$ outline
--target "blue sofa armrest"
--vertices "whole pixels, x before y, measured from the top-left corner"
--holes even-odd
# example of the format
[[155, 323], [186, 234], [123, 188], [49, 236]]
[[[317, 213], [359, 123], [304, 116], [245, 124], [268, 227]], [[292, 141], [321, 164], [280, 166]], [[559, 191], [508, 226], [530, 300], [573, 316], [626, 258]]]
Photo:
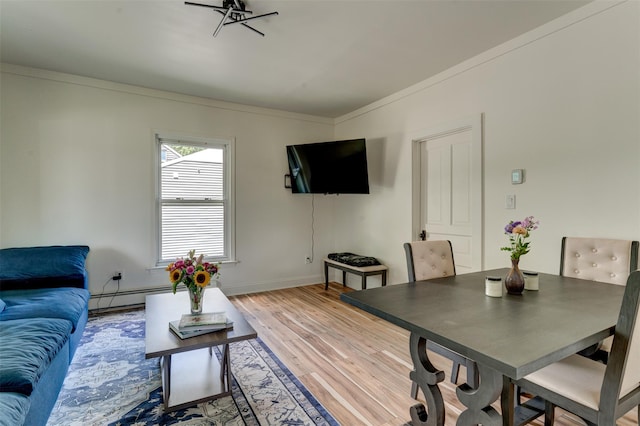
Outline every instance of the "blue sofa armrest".
[[0, 290], [27, 289], [63, 287], [75, 287], [88, 289], [87, 272], [85, 266], [86, 258], [90, 250], [88, 246], [74, 245], [66, 246], [27, 247], [0, 249]]

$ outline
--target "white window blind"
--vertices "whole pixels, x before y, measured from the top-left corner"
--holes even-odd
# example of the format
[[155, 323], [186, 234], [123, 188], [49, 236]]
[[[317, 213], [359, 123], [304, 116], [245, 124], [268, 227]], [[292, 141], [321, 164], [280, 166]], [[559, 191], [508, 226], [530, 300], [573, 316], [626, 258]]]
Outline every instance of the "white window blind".
[[233, 258], [232, 232], [233, 233], [232, 175], [231, 170], [232, 140], [206, 140], [194, 138], [173, 137], [159, 134], [155, 136], [157, 143], [158, 185], [157, 198], [159, 230], [158, 264], [162, 265], [184, 256], [191, 250], [195, 249], [197, 254], [204, 254], [208, 260], [219, 261], [227, 261]]

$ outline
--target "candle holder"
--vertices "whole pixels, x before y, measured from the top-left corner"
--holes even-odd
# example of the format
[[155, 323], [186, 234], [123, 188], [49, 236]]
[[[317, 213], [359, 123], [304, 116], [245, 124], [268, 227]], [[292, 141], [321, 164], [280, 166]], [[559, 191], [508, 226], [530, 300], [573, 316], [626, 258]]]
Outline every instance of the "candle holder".
[[527, 271], [523, 271], [523, 275], [525, 280], [525, 284], [524, 286], [525, 290], [530, 290], [535, 291], [539, 290], [539, 280], [538, 273], [536, 272]]
[[498, 277], [493, 277], [487, 276], [485, 279], [485, 294], [490, 297], [502, 297], [503, 288], [502, 283], [502, 278]]

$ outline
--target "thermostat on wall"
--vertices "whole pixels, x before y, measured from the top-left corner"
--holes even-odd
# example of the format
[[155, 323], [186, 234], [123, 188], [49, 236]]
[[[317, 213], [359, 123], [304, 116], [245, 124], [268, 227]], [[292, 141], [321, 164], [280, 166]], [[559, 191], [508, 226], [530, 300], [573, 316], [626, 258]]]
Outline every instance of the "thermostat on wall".
[[512, 184], [519, 184], [523, 183], [523, 178], [524, 170], [522, 169], [515, 169], [513, 170], [512, 171], [511, 178]]

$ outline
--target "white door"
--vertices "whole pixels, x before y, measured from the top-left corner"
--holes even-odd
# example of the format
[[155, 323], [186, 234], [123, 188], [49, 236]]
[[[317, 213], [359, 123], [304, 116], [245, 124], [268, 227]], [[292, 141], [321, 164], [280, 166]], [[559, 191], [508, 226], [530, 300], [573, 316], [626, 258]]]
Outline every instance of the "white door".
[[413, 139], [414, 145], [414, 235], [412, 239], [451, 240], [457, 274], [482, 270], [483, 263], [482, 244], [482, 116], [461, 120], [423, 132]]

